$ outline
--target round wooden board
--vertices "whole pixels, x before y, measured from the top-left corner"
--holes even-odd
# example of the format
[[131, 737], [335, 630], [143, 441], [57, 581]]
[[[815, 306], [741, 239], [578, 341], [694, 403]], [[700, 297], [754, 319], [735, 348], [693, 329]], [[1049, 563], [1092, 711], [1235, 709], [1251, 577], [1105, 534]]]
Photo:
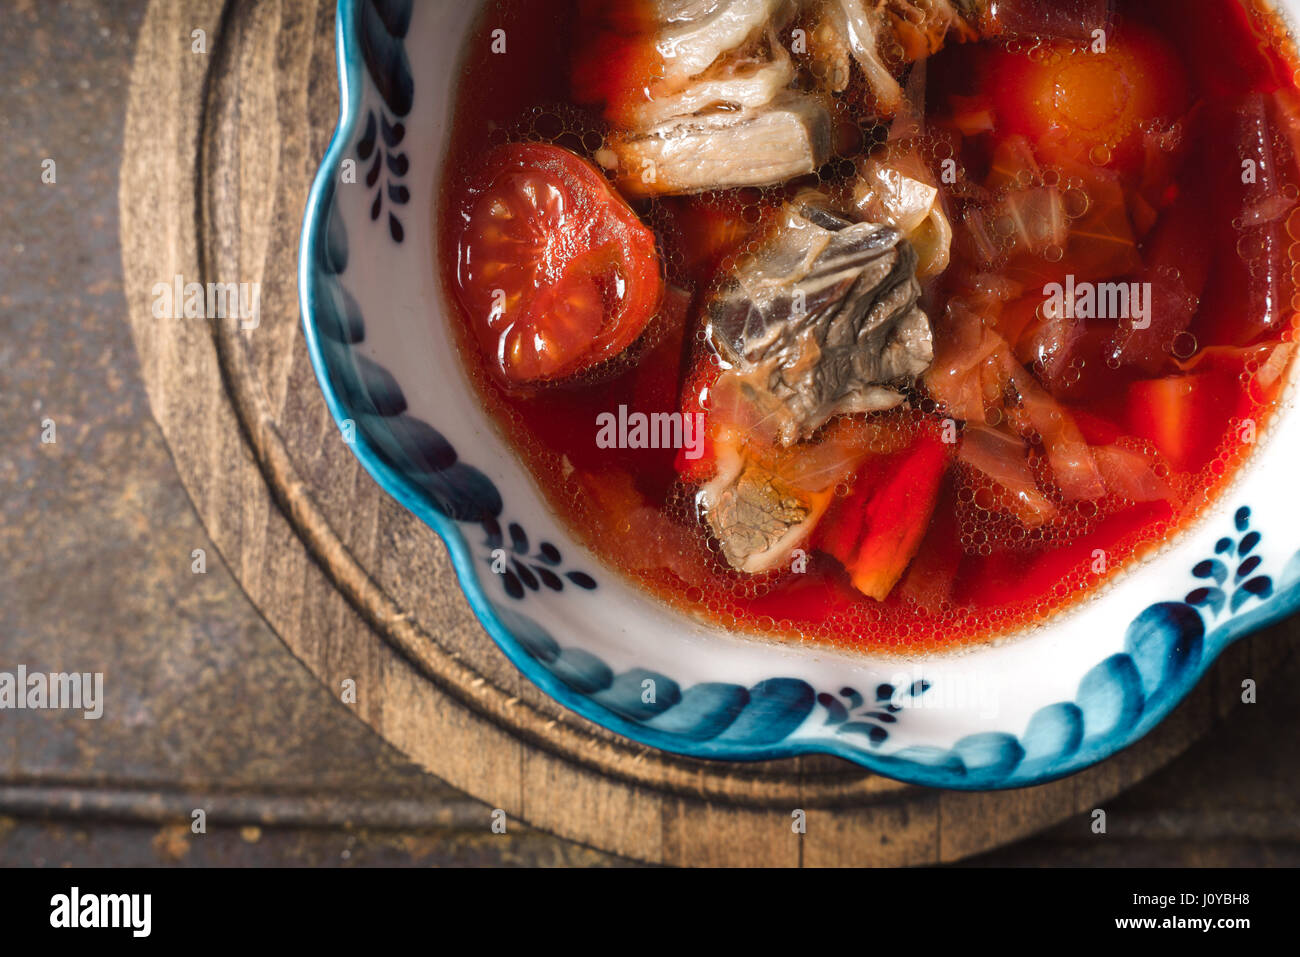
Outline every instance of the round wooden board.
[[[815, 757], [748, 765], [701, 762], [664, 754], [617, 737], [560, 708], [520, 677], [473, 618], [437, 536], [382, 492], [356, 462], [331, 421], [307, 358], [298, 311], [296, 268], [300, 223], [308, 189], [337, 117], [333, 0], [153, 0], [139, 38], [130, 93], [120, 191], [125, 288], [133, 333], [152, 407], [194, 505], [218, 549], [256, 606], [297, 657], [336, 694], [349, 677], [357, 683], [356, 715], [427, 770], [484, 802], [484, 828], [494, 807], [562, 837], [652, 863], [737, 865], [897, 865], [950, 861], [998, 846], [1095, 807], [1178, 754], [1232, 706], [1243, 671], [1285, 651], [1283, 642], [1238, 645], [1176, 714], [1139, 745], [1087, 773], [1033, 789], [984, 795], [908, 788], [835, 759]], [[261, 287], [260, 326], [241, 331], [232, 320], [160, 319], [153, 316], [153, 285], [179, 276], [188, 281], [258, 282]], [[806, 834], [791, 828], [794, 809], [806, 811]]]

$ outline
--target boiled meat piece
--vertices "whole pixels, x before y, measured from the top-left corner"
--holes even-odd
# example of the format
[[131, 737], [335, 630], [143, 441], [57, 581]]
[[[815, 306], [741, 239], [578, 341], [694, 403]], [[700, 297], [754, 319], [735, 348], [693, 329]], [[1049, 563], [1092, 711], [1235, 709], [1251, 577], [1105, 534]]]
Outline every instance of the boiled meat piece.
[[708, 305], [708, 329], [714, 345], [744, 383], [748, 396], [762, 408], [780, 443], [786, 446], [808, 438], [835, 415], [883, 410], [903, 402], [902, 390], [927, 370], [934, 356], [929, 320], [918, 305], [917, 254], [895, 228], [867, 222], [852, 223], [815, 201], [795, 200], [767, 244], [725, 281]]
[[876, 107], [883, 114], [892, 116], [902, 102], [902, 88], [882, 60], [879, 50], [880, 39], [886, 28], [883, 12], [870, 0], [825, 0], [816, 34], [824, 34], [831, 61], [836, 65], [832, 75], [835, 91], [842, 91], [848, 84], [847, 60], [851, 56], [863, 73], [876, 99]]
[[834, 500], [836, 486], [853, 475], [869, 452], [857, 430], [857, 423], [841, 422], [813, 440], [788, 449], [769, 443], [762, 424], [727, 421], [726, 411], [742, 412], [736, 405], [745, 401], [740, 385], [725, 372], [711, 391], [724, 421], [713, 420], [710, 436], [716, 467], [713, 477], [701, 487], [696, 500], [729, 566], [747, 573], [760, 573], [785, 563], [795, 549], [803, 545]]
[[655, 0], [654, 44], [662, 60], [662, 71], [611, 117], [614, 127], [596, 159], [615, 174], [622, 192], [639, 197], [775, 184], [815, 171], [830, 155], [830, 116], [819, 98], [791, 90], [796, 68], [776, 33], [799, 7], [799, 0]]
[[830, 122], [828, 113], [815, 97], [787, 91], [762, 107], [738, 110], [716, 110], [670, 119], [643, 132], [620, 132], [611, 134], [596, 159], [616, 174], [620, 190], [630, 196], [696, 193], [709, 190], [773, 184], [815, 171], [826, 159], [830, 150]]
[[669, 83], [694, 77], [703, 72], [724, 53], [738, 47], [770, 24], [781, 25], [795, 4], [786, 0], [655, 0], [655, 10], [661, 26], [656, 36], [656, 47], [664, 63], [663, 79]]
[[783, 563], [789, 555], [807, 536], [828, 507], [830, 495], [813, 495], [794, 487], [760, 463], [725, 454], [720, 457], [720, 472], [701, 492], [700, 501], [710, 529], [720, 545], [723, 557], [732, 568], [752, 574], [761, 573]]
[[758, 39], [741, 48], [723, 55], [702, 73], [682, 84], [655, 83], [644, 101], [628, 107], [622, 119], [628, 129], [644, 131], [671, 120], [719, 107], [732, 109], [757, 108], [768, 104], [790, 85], [795, 76], [795, 68], [790, 56], [770, 28]]

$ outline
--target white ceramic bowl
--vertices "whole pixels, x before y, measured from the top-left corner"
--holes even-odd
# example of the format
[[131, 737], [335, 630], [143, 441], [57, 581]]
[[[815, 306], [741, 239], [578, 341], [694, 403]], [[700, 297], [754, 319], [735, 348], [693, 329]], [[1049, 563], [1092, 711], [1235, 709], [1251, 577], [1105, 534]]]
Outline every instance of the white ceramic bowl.
[[[301, 248], [301, 304], [311, 356], [331, 410], [374, 480], [436, 530], [448, 547], [462, 585], [487, 632], [528, 677], [565, 705], [605, 727], [655, 747], [706, 758], [744, 761], [826, 751], [908, 782], [955, 788], [996, 788], [1040, 783], [1100, 761], [1143, 736], [1177, 704], [1228, 643], [1295, 610], [1300, 601], [1300, 531], [1294, 494], [1300, 463], [1300, 423], [1291, 398], [1230, 491], [1153, 559], [1124, 571], [1093, 598], [1022, 635], [957, 654], [911, 659], [862, 655], [736, 636], [673, 612], [624, 582], [572, 538], [482, 409], [450, 338], [435, 263], [432, 219], [461, 52], [478, 7], [463, 0], [340, 0], [338, 21], [341, 119], [310, 196]], [[492, 572], [489, 554], [501, 546], [512, 556], [506, 575]], [[342, 163], [356, 160], [356, 183], [343, 182]]]

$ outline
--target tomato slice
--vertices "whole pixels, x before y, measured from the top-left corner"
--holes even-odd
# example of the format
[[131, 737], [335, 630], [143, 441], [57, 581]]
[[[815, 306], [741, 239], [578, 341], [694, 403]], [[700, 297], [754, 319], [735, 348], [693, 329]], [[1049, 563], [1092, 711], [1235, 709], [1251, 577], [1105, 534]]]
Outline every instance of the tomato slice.
[[533, 383], [568, 378], [621, 353], [637, 339], [659, 307], [664, 285], [654, 236], [593, 165], [567, 150], [547, 144], [517, 143], [497, 147], [487, 156], [482, 173], [462, 198], [459, 210], [464, 227], [457, 248], [456, 292], [478, 339], [499, 375], [510, 384]]

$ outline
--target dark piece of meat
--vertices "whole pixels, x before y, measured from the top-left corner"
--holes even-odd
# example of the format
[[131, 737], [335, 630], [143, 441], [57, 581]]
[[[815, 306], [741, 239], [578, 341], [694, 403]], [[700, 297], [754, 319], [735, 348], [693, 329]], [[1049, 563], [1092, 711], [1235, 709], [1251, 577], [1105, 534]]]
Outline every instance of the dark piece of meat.
[[934, 355], [929, 321], [918, 305], [921, 288], [916, 276], [917, 255], [896, 229], [871, 223], [853, 223], [805, 198], [785, 208], [784, 220], [766, 245], [726, 281], [707, 306], [711, 340], [741, 378], [747, 394], [763, 411], [782, 446], [810, 437], [834, 415], [890, 409], [904, 400], [900, 390], [928, 369]]

